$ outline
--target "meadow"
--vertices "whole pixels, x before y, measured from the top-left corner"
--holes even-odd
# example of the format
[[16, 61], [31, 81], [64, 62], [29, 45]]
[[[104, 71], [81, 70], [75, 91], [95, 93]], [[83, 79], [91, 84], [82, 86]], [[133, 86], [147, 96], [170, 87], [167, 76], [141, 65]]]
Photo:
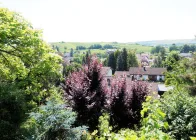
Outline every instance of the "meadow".
[[[138, 53], [145, 52], [150, 52], [152, 48], [152, 46], [146, 46], [133, 43], [126, 43], [110, 42], [53, 42], [49, 44], [52, 46], [57, 46], [59, 47], [59, 51], [62, 52], [70, 52], [70, 49], [73, 48], [75, 50], [77, 46], [83, 46], [87, 48], [88, 48], [92, 45], [95, 44], [99, 44], [103, 46], [107, 44], [109, 44], [119, 49], [126, 48], [128, 50], [135, 50], [137, 54]], [[97, 49], [91, 49], [91, 52], [94, 53], [105, 53], [105, 50]], [[84, 51], [86, 51], [85, 49]]]

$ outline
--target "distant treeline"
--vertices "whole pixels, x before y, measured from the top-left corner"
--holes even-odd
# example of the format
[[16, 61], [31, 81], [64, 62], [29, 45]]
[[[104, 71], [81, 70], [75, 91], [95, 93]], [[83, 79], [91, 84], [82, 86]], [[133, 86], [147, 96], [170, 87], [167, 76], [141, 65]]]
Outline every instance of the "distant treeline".
[[[196, 44], [185, 44], [182, 46], [178, 46], [174, 44], [171, 44], [173, 45], [169, 47], [169, 51], [171, 52], [172, 51], [180, 51], [178, 52], [183, 53], [196, 52]], [[151, 51], [152, 54], [159, 53], [163, 51], [165, 51], [165, 47], [159, 46], [155, 46], [157, 47], [153, 47]]]
[[107, 44], [103, 46], [99, 44], [94, 44], [92, 45], [88, 48], [84, 46], [78, 46], [77, 45], [76, 50], [80, 50], [91, 49], [113, 49], [117, 48], [109, 44]]
[[190, 44], [186, 44], [182, 46], [176, 46], [174, 43], [169, 49], [169, 51], [180, 51], [180, 53], [187, 53], [192, 52], [196, 52], [196, 45], [194, 44], [188, 45]]

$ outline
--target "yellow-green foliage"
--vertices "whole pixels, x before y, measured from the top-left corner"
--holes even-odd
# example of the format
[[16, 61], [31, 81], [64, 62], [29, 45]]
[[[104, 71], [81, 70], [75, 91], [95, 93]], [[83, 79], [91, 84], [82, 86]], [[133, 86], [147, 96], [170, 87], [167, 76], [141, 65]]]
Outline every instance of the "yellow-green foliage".
[[[128, 129], [122, 129], [116, 133], [114, 132], [112, 132], [112, 128], [113, 127], [109, 126], [109, 115], [107, 114], [105, 114], [99, 118], [99, 130], [95, 130], [95, 131], [91, 133], [87, 133], [83, 136], [83, 140], [167, 140], [171, 139], [168, 135], [161, 131], [162, 126], [163, 127], [167, 128], [168, 126], [168, 124], [166, 122], [162, 121], [164, 119], [165, 115], [161, 110], [157, 109], [156, 111], [157, 111], [153, 117], [153, 113], [155, 112], [151, 112], [148, 117], [143, 119], [143, 127], [139, 131]], [[144, 118], [144, 116], [144, 115], [149, 109], [144, 106], [144, 110], [141, 112]]]

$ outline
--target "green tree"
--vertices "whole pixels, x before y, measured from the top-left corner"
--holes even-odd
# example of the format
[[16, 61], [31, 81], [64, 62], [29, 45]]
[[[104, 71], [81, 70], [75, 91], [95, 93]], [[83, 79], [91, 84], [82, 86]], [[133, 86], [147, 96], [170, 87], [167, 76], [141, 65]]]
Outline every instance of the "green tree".
[[194, 54], [192, 59], [188, 59], [184, 58], [184, 59], [178, 61], [177, 64], [172, 67], [172, 71], [170, 71], [166, 73], [166, 84], [174, 85], [178, 87], [183, 87], [187, 90], [185, 91], [189, 91], [190, 94], [195, 95], [196, 95], [196, 54], [195, 56]]
[[134, 51], [129, 51], [128, 56], [128, 68], [131, 67], [138, 67], [138, 61], [136, 55]]
[[73, 57], [73, 48], [71, 48], [70, 55], [70, 57]]
[[180, 57], [178, 52], [172, 51], [174, 52], [172, 52], [169, 54], [164, 62], [164, 64], [167, 68], [168, 71], [170, 71], [178, 65], [178, 61], [182, 58]]
[[124, 70], [123, 63], [123, 58], [121, 53], [120, 56], [119, 54], [117, 59], [116, 70], [118, 71], [123, 71]]
[[169, 47], [169, 51], [171, 52], [172, 51], [178, 51], [180, 49], [175, 45], [177, 44], [171, 44], [173, 45]]
[[111, 67], [113, 74], [115, 71], [116, 67], [116, 63], [114, 53], [110, 53], [112, 54], [109, 54], [108, 62], [107, 66]]
[[58, 139], [62, 140], [65, 139], [67, 140], [80, 139], [82, 132], [86, 130], [86, 126], [78, 127], [74, 127], [73, 125], [75, 122], [77, 114], [74, 112], [69, 108], [66, 107], [68, 106], [61, 101], [62, 100], [57, 100], [53, 98], [48, 101], [46, 105], [43, 105], [39, 107], [39, 112], [34, 112], [30, 113], [29, 126], [29, 137], [27, 134], [26, 138], [29, 139], [53, 140]]
[[59, 47], [57, 45], [56, 48], [57, 52], [60, 52]]
[[157, 55], [159, 56], [155, 58], [154, 61], [153, 67], [159, 67], [157, 68], [163, 67], [163, 61], [160, 55]]
[[123, 70], [126, 71], [128, 70], [128, 66], [127, 63], [128, 65], [127, 60], [128, 54], [126, 48], [123, 48], [123, 50], [121, 54], [122, 56], [122, 62]]
[[[12, 130], [12, 136], [19, 135], [18, 129], [20, 128], [21, 121], [26, 121], [25, 120], [27, 115], [23, 115], [31, 110], [34, 105], [39, 105], [45, 103], [47, 97], [52, 94], [51, 90], [59, 81], [61, 77], [62, 69], [61, 61], [61, 57], [54, 53], [51, 47], [43, 41], [41, 31], [33, 29], [32, 25], [16, 12], [12, 12], [5, 8], [0, 8], [0, 20], [1, 22], [0, 29], [0, 83], [6, 87], [15, 87], [10, 89], [11, 91], [7, 90], [2, 91], [0, 100], [1, 106], [1, 111], [3, 110], [7, 112], [6, 118], [2, 116], [1, 120], [0, 127], [8, 131], [10, 127], [10, 123], [15, 130], [11, 129]], [[12, 112], [15, 105], [17, 108], [21, 108], [21, 112], [16, 113], [17, 115], [12, 116], [14, 112]], [[1, 135], [1, 137], [6, 137], [4, 132], [5, 135]], [[6, 99], [1, 97], [5, 95]], [[8, 138], [12, 139], [10, 134]], [[14, 121], [19, 119], [20, 121]]]
[[153, 47], [151, 51], [152, 54], [157, 54], [161, 52], [161, 51], [165, 51], [165, 48], [161, 46], [155, 46], [157, 47]]

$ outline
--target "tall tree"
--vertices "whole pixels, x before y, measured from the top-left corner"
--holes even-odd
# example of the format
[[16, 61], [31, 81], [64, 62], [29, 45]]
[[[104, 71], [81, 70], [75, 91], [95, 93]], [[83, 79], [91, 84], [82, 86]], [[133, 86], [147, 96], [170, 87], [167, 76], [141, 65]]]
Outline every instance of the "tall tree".
[[190, 91], [188, 92], [196, 96], [196, 54], [194, 54], [192, 59], [188, 59], [184, 58], [185, 59], [179, 59], [177, 58], [178, 61], [175, 59], [170, 58], [170, 63], [174, 63], [171, 66], [172, 69], [166, 73], [166, 84], [170, 84], [175, 86], [182, 87], [186, 89], [186, 91]]
[[108, 66], [112, 68], [112, 72], [114, 73], [116, 69], [116, 63], [115, 59], [114, 52], [110, 54], [109, 53], [108, 63], [107, 67]]
[[153, 67], [159, 67], [157, 68], [162, 67], [163, 67], [163, 62], [161, 57], [160, 56], [159, 54], [158, 57], [155, 58], [154, 61]]
[[59, 47], [57, 45], [56, 48], [57, 52], [60, 52]]
[[131, 67], [138, 67], [138, 61], [136, 56], [135, 51], [129, 51], [128, 56], [128, 68]]
[[71, 48], [70, 55], [70, 57], [73, 57], [73, 48]]
[[178, 65], [178, 61], [182, 58], [180, 57], [178, 52], [172, 51], [174, 52], [172, 52], [169, 54], [164, 62], [164, 64], [166, 67], [168, 71], [170, 71]]
[[[62, 66], [60, 64], [62, 58], [54, 53], [51, 47], [43, 41], [41, 33], [39, 30], [35, 30], [30, 23], [29, 23], [21, 16], [17, 13], [8, 10], [4, 8], [0, 8], [0, 20], [1, 24], [0, 29], [0, 83], [0, 109], [1, 111], [0, 116], [1, 120], [0, 124], [0, 128], [2, 128], [8, 133], [4, 133], [1, 135], [2, 139], [17, 139], [18, 134], [21, 123], [25, 120], [28, 115], [27, 113], [31, 110], [34, 106], [42, 104], [46, 102], [46, 98], [51, 95], [54, 87], [59, 81], [61, 77]], [[6, 90], [8, 86], [11, 89]], [[26, 116], [22, 119], [19, 117]], [[25, 110], [23, 110], [24, 108], [25, 105]]]
[[119, 57], [117, 59], [116, 70], [118, 71], [123, 71], [124, 70], [123, 61], [122, 54], [121, 54], [117, 56]]
[[92, 59], [89, 59], [88, 64], [82, 67], [84, 68], [78, 72], [75, 72], [70, 75], [66, 80], [65, 86], [64, 91], [65, 89], [65, 96], [66, 98], [69, 102], [73, 109], [73, 110], [77, 112], [77, 123], [80, 125], [85, 125], [89, 126], [91, 130], [97, 129], [96, 128], [98, 124], [98, 119], [101, 114], [101, 112], [104, 107], [106, 103], [106, 97], [105, 91], [106, 87], [103, 86], [106, 85], [102, 83], [103, 81], [103, 76], [101, 73], [101, 65], [96, 58], [92, 57]]
[[126, 48], [123, 48], [123, 50], [121, 54], [122, 55], [122, 59], [123, 71], [127, 71], [128, 69], [128, 65], [127, 67], [128, 62], [127, 64], [127, 58], [128, 56]]

